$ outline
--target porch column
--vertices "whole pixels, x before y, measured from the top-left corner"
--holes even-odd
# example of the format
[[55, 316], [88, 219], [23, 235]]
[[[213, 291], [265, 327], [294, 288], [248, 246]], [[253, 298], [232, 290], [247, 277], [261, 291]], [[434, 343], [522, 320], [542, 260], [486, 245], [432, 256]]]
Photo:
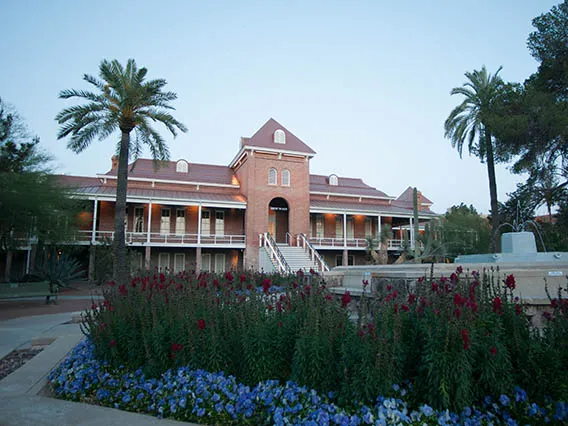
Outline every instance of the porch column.
[[[346, 213], [343, 213], [343, 230], [344, 248], [348, 247], [347, 246], [347, 236], [346, 219]], [[345, 255], [344, 256], [345, 258]]]
[[96, 197], [94, 201], [93, 220], [92, 229], [91, 244], [94, 244], [96, 241], [96, 225], [98, 214], [98, 200]]
[[382, 217], [379, 215], [377, 218], [377, 237], [380, 245], [381, 237], [381, 233], [382, 221]]
[[91, 244], [89, 248], [89, 254], [88, 275], [88, 280], [91, 285], [94, 284], [95, 278], [95, 270], [96, 252], [95, 245]]
[[196, 275], [199, 275], [201, 271], [202, 261], [202, 248], [198, 246], [196, 249], [196, 260], [195, 271]]
[[147, 236], [147, 243], [148, 245], [151, 241], [151, 229], [152, 209], [152, 202], [151, 199], [148, 205], [148, 217]]
[[342, 255], [342, 266], [348, 266], [348, 252], [347, 248], [344, 248]]
[[31, 253], [31, 246], [27, 251], [26, 262], [26, 266], [25, 273], [28, 274], [30, 273], [30, 269]]
[[149, 270], [151, 267], [151, 247], [148, 245], [146, 245], [145, 250], [145, 269]]
[[197, 230], [198, 228], [197, 235], [197, 244], [200, 245], [201, 243], [201, 223], [202, 207], [201, 202], [198, 206], [198, 224]]

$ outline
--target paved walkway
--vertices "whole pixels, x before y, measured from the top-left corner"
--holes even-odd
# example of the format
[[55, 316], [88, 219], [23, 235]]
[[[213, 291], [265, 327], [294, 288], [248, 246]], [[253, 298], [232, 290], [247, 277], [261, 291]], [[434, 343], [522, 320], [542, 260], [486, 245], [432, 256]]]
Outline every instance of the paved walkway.
[[71, 321], [91, 305], [91, 293], [83, 290], [62, 293], [57, 305], [45, 305], [45, 298], [31, 298], [0, 303], [0, 359], [15, 349], [28, 347], [35, 338], [55, 339], [45, 349], [18, 369], [0, 381], [0, 425], [47, 425], [51, 426], [82, 425], [117, 425], [162, 426], [192, 424], [159, 419], [145, 415], [125, 412], [114, 409], [54, 399], [44, 396], [42, 390], [47, 383], [47, 375], [83, 337], [79, 324]]

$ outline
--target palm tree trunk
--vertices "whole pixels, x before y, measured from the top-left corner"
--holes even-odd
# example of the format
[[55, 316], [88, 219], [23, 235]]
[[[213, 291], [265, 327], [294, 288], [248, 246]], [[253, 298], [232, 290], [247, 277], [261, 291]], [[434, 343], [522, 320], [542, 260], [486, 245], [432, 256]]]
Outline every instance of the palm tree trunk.
[[113, 275], [115, 282], [120, 283], [125, 283], [128, 277], [128, 273], [125, 238], [126, 201], [127, 191], [128, 163], [130, 136], [130, 132], [122, 131], [121, 143], [120, 147], [118, 168], [117, 173], [117, 183], [114, 228], [114, 252]]
[[497, 234], [500, 222], [499, 220], [498, 205], [498, 201], [496, 181], [495, 171], [494, 156], [491, 133], [485, 126], [485, 136], [487, 168], [488, 172], [490, 197], [492, 224], [492, 231], [491, 248], [494, 254], [499, 251], [499, 243], [498, 239], [499, 235]]

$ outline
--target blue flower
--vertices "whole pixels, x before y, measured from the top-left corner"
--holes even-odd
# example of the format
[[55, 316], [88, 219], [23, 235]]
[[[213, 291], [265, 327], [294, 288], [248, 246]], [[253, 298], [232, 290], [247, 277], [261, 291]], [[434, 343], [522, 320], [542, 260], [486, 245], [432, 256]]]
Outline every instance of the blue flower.
[[427, 417], [429, 417], [433, 415], [434, 411], [431, 407], [427, 405], [424, 405], [420, 407], [421, 412]]
[[509, 406], [510, 402], [510, 398], [503, 394], [502, 394], [499, 399], [500, 403], [504, 406]]

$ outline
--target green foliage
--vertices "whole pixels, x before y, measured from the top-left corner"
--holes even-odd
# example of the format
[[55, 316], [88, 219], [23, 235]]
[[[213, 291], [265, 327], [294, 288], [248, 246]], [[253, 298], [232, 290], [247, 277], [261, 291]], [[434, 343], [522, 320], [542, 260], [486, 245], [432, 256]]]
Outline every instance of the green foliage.
[[488, 220], [480, 216], [473, 206], [469, 206], [462, 204], [450, 207], [441, 221], [441, 230], [442, 242], [447, 256], [451, 259], [464, 254], [475, 254], [488, 253], [490, 248], [491, 234], [490, 226]]
[[[134, 59], [129, 59], [125, 68], [116, 60], [109, 61], [103, 60], [99, 67], [99, 78], [84, 74], [84, 80], [96, 89], [95, 92], [71, 89], [61, 90], [59, 97], [63, 99], [80, 98], [86, 103], [65, 108], [55, 117], [59, 124], [58, 139], [69, 137], [67, 147], [77, 153], [84, 151], [96, 137], [102, 141], [118, 131], [121, 135], [117, 147], [119, 160], [117, 174], [117, 192], [115, 214], [114, 268], [113, 275], [119, 282], [126, 282], [128, 271], [124, 225], [127, 188], [128, 164], [129, 158], [138, 158], [144, 146], [148, 147], [155, 160], [169, 160], [169, 150], [164, 140], [151, 125], [157, 122], [162, 123], [175, 138], [178, 131], [187, 132], [186, 127], [168, 112], [174, 108], [170, 105], [177, 97], [176, 93], [163, 91], [167, 80], [157, 79], [146, 81], [147, 68], [138, 68]], [[129, 137], [134, 130], [134, 139]]]
[[64, 253], [60, 254], [54, 248], [47, 248], [38, 252], [36, 259], [36, 268], [35, 272], [41, 279], [49, 282], [50, 286], [63, 287], [67, 287], [73, 281], [84, 277], [85, 273], [80, 264], [76, 259]]
[[108, 286], [104, 302], [85, 313], [84, 331], [94, 343], [97, 357], [115, 367], [122, 366], [131, 371], [141, 368], [151, 376], [157, 376], [170, 368], [185, 365], [210, 371], [223, 371], [250, 385], [269, 379], [292, 380], [322, 392], [335, 391], [340, 404], [369, 403], [378, 395], [393, 395], [392, 385], [409, 381], [414, 386], [409, 398], [416, 404], [425, 403], [443, 409], [459, 410], [489, 395], [511, 394], [514, 385], [522, 385], [534, 399], [549, 395], [557, 399], [566, 400], [568, 373], [562, 367], [566, 361], [568, 338], [568, 303], [559, 292], [551, 318], [542, 333], [533, 333], [522, 306], [513, 296], [514, 277], [500, 277], [498, 271], [468, 274], [459, 269], [448, 278], [419, 280], [414, 284], [388, 284], [370, 298], [365, 293], [356, 304], [347, 294], [337, 301], [314, 276], [309, 285], [302, 278], [244, 274], [236, 280], [229, 272], [223, 276], [206, 274], [197, 276], [183, 272], [175, 276], [156, 273], [137, 276], [128, 284]]
[[0, 250], [9, 250], [23, 243], [27, 245], [31, 237], [33, 242], [42, 241], [56, 242], [63, 240], [72, 229], [74, 216], [77, 211], [76, 204], [58, 184], [56, 177], [49, 174], [49, 156], [39, 148], [39, 139], [30, 137], [23, 120], [0, 100]]

